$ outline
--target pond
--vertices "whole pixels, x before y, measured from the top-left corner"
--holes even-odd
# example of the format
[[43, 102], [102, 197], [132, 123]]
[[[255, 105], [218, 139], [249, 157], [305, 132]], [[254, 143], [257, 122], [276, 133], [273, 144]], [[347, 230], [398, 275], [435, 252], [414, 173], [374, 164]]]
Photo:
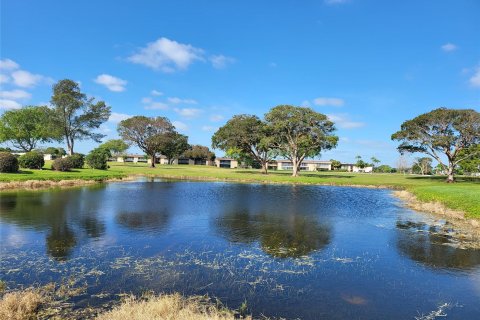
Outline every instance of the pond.
[[86, 287], [86, 291], [72, 299], [76, 307], [97, 306], [116, 300], [124, 293], [140, 294], [146, 291], [209, 295], [217, 298], [231, 308], [237, 308], [246, 300], [250, 312], [257, 316], [309, 319], [414, 319], [432, 315], [436, 310], [448, 314], [448, 319], [480, 319], [480, 250], [464, 244], [451, 227], [444, 222], [405, 208], [388, 190], [321, 186], [276, 185], [152, 180], [139, 181], [105, 184], [66, 190], [8, 193], [0, 194], [0, 279], [10, 287], [41, 285], [51, 282], [69, 281]]

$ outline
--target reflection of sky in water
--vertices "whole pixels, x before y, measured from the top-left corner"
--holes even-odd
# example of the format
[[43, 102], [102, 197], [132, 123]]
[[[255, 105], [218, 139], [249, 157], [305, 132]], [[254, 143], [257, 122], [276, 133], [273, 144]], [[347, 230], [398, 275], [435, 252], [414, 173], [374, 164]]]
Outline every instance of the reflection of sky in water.
[[464, 306], [445, 311], [454, 318], [474, 318], [480, 314], [480, 250], [462, 249], [449, 227], [399, 206], [388, 191], [355, 188], [156, 181], [122, 183], [60, 191], [5, 194], [0, 195], [0, 234], [1, 246], [0, 277], [10, 285], [54, 282], [73, 275], [79, 284], [88, 283], [87, 294], [74, 299], [79, 305], [96, 304], [118, 298], [115, 294], [126, 292], [140, 293], [147, 290], [214, 295], [235, 309], [245, 300], [256, 314], [314, 319], [321, 318], [410, 318], [427, 313], [445, 302]]

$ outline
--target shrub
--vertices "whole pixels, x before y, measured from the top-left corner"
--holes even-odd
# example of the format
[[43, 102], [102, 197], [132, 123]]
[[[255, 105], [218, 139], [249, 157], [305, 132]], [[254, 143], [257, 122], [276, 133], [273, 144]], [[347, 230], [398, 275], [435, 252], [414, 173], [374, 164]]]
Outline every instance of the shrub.
[[8, 152], [0, 152], [0, 172], [7, 173], [11, 173], [18, 172], [19, 167], [18, 163], [18, 159], [12, 154]]
[[67, 158], [58, 158], [52, 162], [52, 169], [58, 171], [69, 171], [72, 169], [72, 165], [70, 160]]
[[72, 155], [67, 157], [71, 163], [72, 167], [72, 168], [76, 168], [80, 169], [84, 167], [85, 160], [85, 156], [84, 155], [79, 153], [76, 153]]
[[31, 151], [26, 153], [18, 158], [18, 162], [20, 167], [24, 168], [33, 169], [42, 169], [45, 163], [44, 159], [43, 154], [40, 153], [35, 151]]
[[102, 148], [96, 148], [91, 151], [86, 157], [86, 161], [88, 166], [94, 169], [106, 170], [108, 167], [107, 162], [111, 155], [109, 151]]

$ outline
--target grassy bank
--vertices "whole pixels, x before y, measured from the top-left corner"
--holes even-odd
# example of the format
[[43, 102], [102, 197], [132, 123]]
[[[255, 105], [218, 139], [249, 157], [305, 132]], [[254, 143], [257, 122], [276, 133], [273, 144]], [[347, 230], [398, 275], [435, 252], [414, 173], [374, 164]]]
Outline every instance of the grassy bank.
[[284, 171], [274, 171], [267, 175], [260, 174], [258, 170], [234, 169], [222, 169], [214, 167], [196, 166], [176, 166], [160, 165], [153, 169], [149, 168], [146, 164], [120, 163], [110, 163], [110, 169], [105, 171], [89, 169], [80, 169], [70, 172], [58, 172], [50, 170], [51, 163], [47, 163], [44, 170], [29, 170], [14, 174], [0, 174], [0, 182], [9, 182], [35, 180], [70, 180], [74, 179], [93, 180], [101, 180], [121, 178], [133, 175], [141, 175], [185, 179], [214, 180], [269, 183], [289, 183], [358, 186], [366, 186], [385, 187], [409, 191], [422, 201], [433, 201], [441, 203], [449, 208], [465, 212], [468, 217], [480, 218], [480, 179], [472, 178], [458, 177], [456, 184], [446, 184], [443, 177], [425, 177], [414, 175], [388, 174], [369, 174], [338, 172], [302, 172], [300, 177], [291, 177], [291, 173]]
[[72, 309], [71, 304], [66, 302], [65, 297], [59, 297], [52, 284], [38, 288], [32, 288], [0, 294], [0, 320], [48, 319], [65, 319], [72, 318], [77, 319], [84, 318], [100, 320], [121, 320], [125, 319], [134, 320], [150, 319], [155, 320], [167, 319], [174, 320], [216, 320], [253, 319], [249, 316], [241, 317], [240, 312], [228, 309], [218, 303], [214, 303], [208, 297], [200, 296], [185, 297], [179, 294], [147, 295], [139, 298], [129, 297], [109, 311], [105, 311], [102, 307], [94, 308]]

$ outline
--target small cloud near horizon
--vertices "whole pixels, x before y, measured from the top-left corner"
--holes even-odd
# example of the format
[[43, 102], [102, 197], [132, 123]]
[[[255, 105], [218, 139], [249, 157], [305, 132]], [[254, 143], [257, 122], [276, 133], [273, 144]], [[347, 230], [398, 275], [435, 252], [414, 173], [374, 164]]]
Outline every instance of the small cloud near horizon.
[[452, 43], [447, 43], [443, 45], [442, 44], [441, 49], [445, 52], [452, 52], [458, 49], [458, 46]]
[[127, 81], [111, 75], [107, 74], [99, 74], [94, 80], [95, 83], [105, 86], [107, 89], [113, 92], [121, 92], [125, 91], [125, 87], [127, 83]]

